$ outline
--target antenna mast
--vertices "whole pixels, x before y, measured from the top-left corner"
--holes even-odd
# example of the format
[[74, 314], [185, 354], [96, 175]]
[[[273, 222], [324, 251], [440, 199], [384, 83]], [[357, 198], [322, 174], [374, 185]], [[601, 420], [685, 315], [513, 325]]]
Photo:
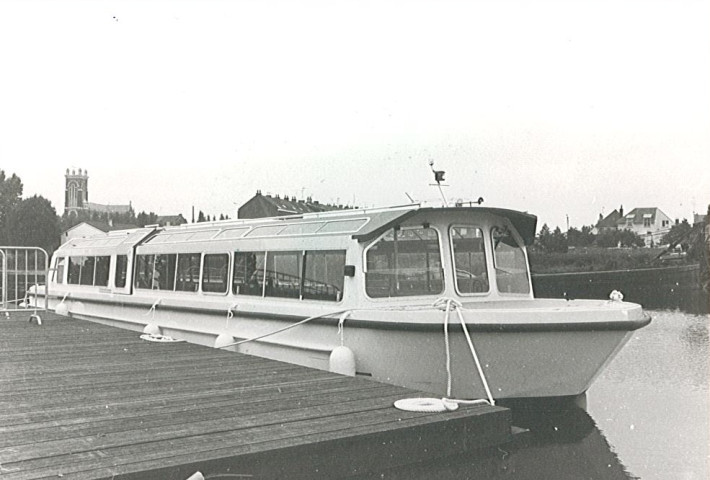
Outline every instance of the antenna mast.
[[445, 171], [441, 170], [434, 170], [434, 161], [430, 160], [429, 164], [433, 173], [434, 173], [434, 178], [437, 184], [430, 184], [430, 186], [437, 186], [441, 195], [444, 207], [448, 207], [448, 203], [443, 192], [442, 187], [447, 185], [441, 185], [444, 180]]

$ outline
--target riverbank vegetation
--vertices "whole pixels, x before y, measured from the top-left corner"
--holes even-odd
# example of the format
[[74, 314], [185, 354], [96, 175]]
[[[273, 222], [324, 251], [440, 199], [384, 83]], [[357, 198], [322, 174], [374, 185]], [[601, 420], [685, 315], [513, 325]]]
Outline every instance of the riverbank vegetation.
[[557, 228], [552, 230], [544, 224], [529, 250], [529, 258], [532, 273], [563, 273], [637, 269], [681, 265], [698, 264], [707, 267], [706, 242], [703, 224], [692, 226], [685, 219], [671, 228], [661, 239], [660, 245], [653, 247], [646, 247], [643, 238], [629, 230], [614, 230], [595, 234], [592, 226], [585, 226], [580, 229], [570, 228], [566, 233]]

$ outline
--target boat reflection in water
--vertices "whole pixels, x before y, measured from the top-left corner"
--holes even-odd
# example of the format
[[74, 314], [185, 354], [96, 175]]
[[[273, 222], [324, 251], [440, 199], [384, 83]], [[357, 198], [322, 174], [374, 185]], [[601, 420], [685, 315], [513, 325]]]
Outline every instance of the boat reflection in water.
[[517, 435], [513, 442], [470, 455], [458, 455], [444, 458], [434, 462], [384, 471], [373, 475], [358, 478], [412, 479], [438, 478], [485, 479], [531, 479], [565, 480], [584, 479], [625, 480], [637, 478], [628, 473], [591, 416], [582, 408], [574, 406], [556, 410], [544, 407], [538, 407], [529, 406], [514, 410], [514, 423], [530, 430]]

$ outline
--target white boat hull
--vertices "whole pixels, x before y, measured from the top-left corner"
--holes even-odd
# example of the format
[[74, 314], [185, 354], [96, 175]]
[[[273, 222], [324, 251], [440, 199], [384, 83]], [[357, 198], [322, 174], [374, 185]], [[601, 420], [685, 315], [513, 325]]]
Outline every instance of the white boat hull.
[[[494, 399], [576, 396], [583, 394], [630, 337], [633, 331], [649, 322], [638, 305], [620, 302], [547, 300], [542, 299], [512, 302], [480, 303], [463, 306], [462, 313], [491, 392]], [[352, 310], [343, 323], [342, 338], [338, 330], [338, 315], [319, 318], [286, 331], [226, 349], [328, 371], [330, 352], [342, 344], [354, 352], [357, 375], [446, 397], [448, 379], [443, 310], [426, 306], [407, 310], [371, 309]], [[119, 295], [110, 299], [88, 295], [82, 298], [66, 298], [63, 305], [73, 317], [140, 331], [148, 325], [158, 326], [162, 334], [213, 347], [217, 337], [243, 340], [270, 333], [311, 316], [325, 314], [328, 310], [292, 312], [285, 316], [276, 301], [267, 309], [262, 305], [239, 305], [228, 315], [229, 306], [213, 301], [187, 305], [179, 300], [162, 299], [153, 310], [151, 300], [131, 298], [131, 304], [123, 302]], [[455, 310], [449, 315], [449, 337], [451, 376], [451, 397], [465, 399], [486, 398], [486, 393]], [[63, 296], [51, 295], [50, 308], [55, 309]]]

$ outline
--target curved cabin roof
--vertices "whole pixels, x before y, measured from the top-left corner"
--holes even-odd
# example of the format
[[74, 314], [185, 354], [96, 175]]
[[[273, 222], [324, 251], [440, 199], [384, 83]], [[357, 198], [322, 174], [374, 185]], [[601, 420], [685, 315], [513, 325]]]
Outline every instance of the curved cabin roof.
[[313, 236], [337, 234], [350, 236], [359, 242], [364, 242], [374, 239], [389, 229], [403, 222], [417, 214], [430, 213], [460, 212], [467, 209], [474, 213], [483, 213], [508, 218], [528, 246], [534, 241], [537, 218], [530, 214], [506, 209], [482, 207], [453, 207], [441, 208], [421, 207], [417, 205], [406, 206], [375, 209], [358, 209], [290, 216], [220, 221], [181, 225], [155, 229], [149, 227], [123, 232], [112, 232], [108, 235], [72, 240], [59, 248], [60, 253], [70, 250], [76, 254], [89, 254], [84, 252], [120, 247], [125, 248], [140, 244], [152, 245], [165, 244], [181, 244], [199, 241], [222, 241], [240, 238], [268, 238], [296, 236]]

